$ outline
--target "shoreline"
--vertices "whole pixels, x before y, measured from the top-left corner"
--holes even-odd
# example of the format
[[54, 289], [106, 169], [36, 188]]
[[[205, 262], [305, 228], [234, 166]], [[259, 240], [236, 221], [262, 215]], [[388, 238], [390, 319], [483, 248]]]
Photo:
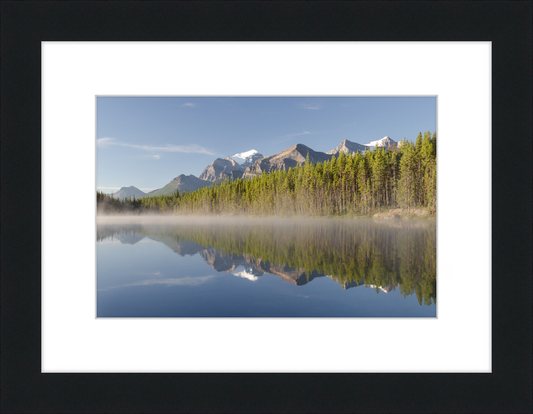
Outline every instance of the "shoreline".
[[411, 211], [397, 212], [390, 211], [388, 212], [382, 212], [371, 215], [337, 215], [333, 216], [329, 215], [317, 216], [293, 215], [292, 216], [278, 215], [268, 215], [228, 214], [220, 214], [216, 215], [210, 214], [161, 214], [145, 213], [129, 214], [125, 213], [113, 214], [96, 214], [96, 219], [127, 218], [194, 218], [217, 219], [305, 219], [318, 220], [322, 219], [339, 220], [347, 219], [356, 220], [391, 221], [420, 220], [431, 220], [436, 219], [436, 214], [422, 213], [417, 214]]

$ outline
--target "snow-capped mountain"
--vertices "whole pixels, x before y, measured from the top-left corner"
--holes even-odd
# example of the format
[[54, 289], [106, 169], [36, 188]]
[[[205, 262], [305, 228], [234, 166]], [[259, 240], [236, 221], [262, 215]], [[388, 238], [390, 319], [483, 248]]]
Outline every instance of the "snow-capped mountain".
[[387, 147], [390, 145], [394, 145], [397, 143], [388, 136], [386, 136], [379, 140], [369, 142], [371, 143], [363, 144], [363, 145], [367, 147], [371, 147], [368, 149], [372, 149], [377, 146], [376, 145], [379, 147]]
[[233, 159], [233, 160], [242, 166], [246, 168], [248, 166], [252, 164], [257, 160], [263, 158], [264, 158], [264, 156], [254, 149], [248, 151], [236, 154], [230, 157]]
[[237, 158], [243, 160], [258, 153], [258, 151], [254, 149], [251, 150], [233, 155], [232, 158]]

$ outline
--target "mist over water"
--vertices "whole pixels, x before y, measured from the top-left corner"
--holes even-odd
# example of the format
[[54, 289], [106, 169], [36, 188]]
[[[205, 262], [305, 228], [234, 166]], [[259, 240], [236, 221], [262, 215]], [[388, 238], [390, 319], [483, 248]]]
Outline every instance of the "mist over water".
[[210, 217], [119, 216], [99, 216], [97, 220], [97, 262], [98, 316], [392, 316], [436, 316], [436, 225], [434, 220], [414, 220], [380, 221], [368, 219]]

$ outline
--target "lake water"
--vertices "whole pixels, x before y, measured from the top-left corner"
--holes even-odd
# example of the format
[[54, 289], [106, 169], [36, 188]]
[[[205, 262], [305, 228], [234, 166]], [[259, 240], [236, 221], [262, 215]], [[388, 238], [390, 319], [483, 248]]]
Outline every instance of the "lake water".
[[99, 217], [97, 221], [97, 317], [436, 317], [436, 225], [434, 220], [375, 221], [368, 219], [292, 219], [231, 218], [153, 218]]

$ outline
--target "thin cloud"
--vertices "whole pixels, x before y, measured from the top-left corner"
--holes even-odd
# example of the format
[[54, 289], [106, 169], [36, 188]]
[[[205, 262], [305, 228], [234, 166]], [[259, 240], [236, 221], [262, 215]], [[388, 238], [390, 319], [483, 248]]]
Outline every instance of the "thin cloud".
[[186, 103], [181, 106], [193, 108], [198, 106], [198, 104], [194, 103]]
[[100, 146], [104, 146], [112, 143], [114, 139], [113, 138], [105, 137], [103, 138], [98, 138], [97, 141], [97, 145]]
[[302, 109], [311, 110], [319, 110], [323, 108], [323, 106], [319, 104], [301, 104], [299, 105]]
[[168, 278], [154, 279], [144, 280], [137, 282], [129, 284], [122, 285], [99, 289], [99, 291], [105, 291], [118, 288], [140, 286], [158, 285], [173, 286], [196, 286], [207, 282], [212, 279], [218, 277], [213, 275], [209, 275], [207, 276], [188, 277], [180, 278]]
[[300, 136], [306, 135], [310, 135], [313, 134], [307, 131], [304, 131], [304, 132], [289, 134], [279, 137], [283, 139], [278, 140], [278, 142], [285, 142], [290, 140], [295, 137]]
[[121, 143], [117, 143], [117, 145], [148, 151], [174, 152], [185, 153], [196, 153], [203, 154], [214, 155], [214, 153], [198, 145], [193, 144], [189, 145], [172, 145], [168, 144], [165, 146], [157, 146], [141, 145]]
[[[190, 153], [213, 155], [217, 155], [215, 153], [201, 146], [195, 144], [185, 145], [174, 145], [168, 144], [165, 146], [155, 146], [145, 145], [131, 144], [117, 141], [112, 138], [101, 138], [97, 139], [97, 146], [106, 146], [111, 145], [127, 147], [147, 151], [167, 152]], [[156, 158], [160, 157], [160, 155], [154, 153], [153, 157]]]

